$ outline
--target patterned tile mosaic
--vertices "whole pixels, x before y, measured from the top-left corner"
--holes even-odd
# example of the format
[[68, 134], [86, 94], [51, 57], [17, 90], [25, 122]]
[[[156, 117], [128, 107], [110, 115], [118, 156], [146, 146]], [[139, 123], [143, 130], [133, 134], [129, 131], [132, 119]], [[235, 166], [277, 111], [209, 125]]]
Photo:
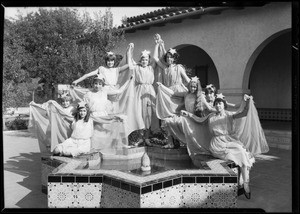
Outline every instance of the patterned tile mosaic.
[[[87, 157], [74, 159], [63, 157], [52, 157], [43, 159], [43, 183], [48, 182], [48, 206], [52, 208], [74, 207], [97, 208], [101, 207], [106, 208], [112, 208], [163, 207], [173, 208], [184, 207], [219, 208], [236, 207], [237, 193], [238, 172], [234, 163], [230, 163], [217, 159], [206, 161], [207, 169], [201, 169], [168, 170], [146, 175], [141, 175], [123, 171], [115, 170], [107, 170], [101, 169], [89, 170], [81, 169], [85, 162], [87, 162]], [[48, 176], [48, 181], [46, 179], [46, 173]], [[48, 172], [52, 170], [51, 174]]]

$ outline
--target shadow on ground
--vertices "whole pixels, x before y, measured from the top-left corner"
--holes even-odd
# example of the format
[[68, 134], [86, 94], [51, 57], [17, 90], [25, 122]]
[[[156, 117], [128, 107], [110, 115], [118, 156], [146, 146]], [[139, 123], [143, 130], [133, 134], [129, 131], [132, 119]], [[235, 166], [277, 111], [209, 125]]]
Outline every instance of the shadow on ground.
[[22, 153], [18, 156], [11, 157], [4, 165], [4, 170], [11, 172], [15, 174], [18, 174], [25, 177], [22, 182], [16, 182], [20, 185], [24, 187], [31, 192], [15, 204], [17, 206], [21, 208], [45, 208], [47, 205], [47, 196], [41, 192], [41, 153], [36, 153], [30, 152], [32, 153]]

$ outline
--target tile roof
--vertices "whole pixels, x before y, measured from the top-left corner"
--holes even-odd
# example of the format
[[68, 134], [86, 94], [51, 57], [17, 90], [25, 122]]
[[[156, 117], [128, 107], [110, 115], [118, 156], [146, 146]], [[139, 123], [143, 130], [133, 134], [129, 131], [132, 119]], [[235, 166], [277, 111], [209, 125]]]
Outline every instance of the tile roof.
[[216, 15], [220, 14], [223, 10], [232, 9], [244, 9], [243, 5], [238, 6], [230, 6], [208, 7], [168, 7], [150, 12], [137, 16], [127, 18], [127, 23], [120, 26], [117, 28], [124, 30], [129, 33], [137, 30], [138, 29], [147, 29], [151, 26], [155, 25], [156, 26], [162, 26], [168, 23], [180, 23], [183, 19], [188, 18], [199, 18], [205, 14], [212, 14]]

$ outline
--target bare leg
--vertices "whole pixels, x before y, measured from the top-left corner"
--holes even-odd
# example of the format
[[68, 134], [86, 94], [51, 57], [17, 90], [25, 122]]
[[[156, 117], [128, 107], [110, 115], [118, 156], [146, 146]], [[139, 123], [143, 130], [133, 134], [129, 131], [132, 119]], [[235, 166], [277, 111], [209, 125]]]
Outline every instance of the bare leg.
[[250, 199], [250, 194], [249, 179], [249, 172], [250, 168], [246, 166], [242, 166], [244, 167], [241, 167], [243, 180], [244, 180], [244, 191], [245, 191], [244, 193], [247, 199]]

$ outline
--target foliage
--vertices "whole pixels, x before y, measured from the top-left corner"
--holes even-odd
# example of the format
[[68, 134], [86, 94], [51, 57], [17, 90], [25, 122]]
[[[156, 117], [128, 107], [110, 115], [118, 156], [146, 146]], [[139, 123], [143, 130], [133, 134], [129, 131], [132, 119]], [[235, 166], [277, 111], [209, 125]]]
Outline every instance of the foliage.
[[58, 84], [69, 84], [84, 74], [98, 67], [103, 64], [102, 58], [106, 52], [116, 47], [118, 43], [125, 39], [122, 32], [112, 27], [112, 14], [108, 8], [103, 16], [100, 12], [94, 21], [86, 12], [82, 17], [76, 9], [62, 8], [50, 10], [40, 8], [38, 12], [28, 14], [24, 17], [20, 15], [15, 21], [5, 20], [4, 37], [3, 84], [2, 96], [4, 101], [2, 107], [12, 107], [27, 106], [31, 99], [32, 91], [38, 89], [35, 94], [35, 101], [45, 102], [50, 99], [55, 99], [55, 86]]
[[7, 130], [20, 130], [27, 129], [28, 127], [28, 118], [27, 120], [23, 118], [19, 117], [18, 116], [15, 120], [9, 121], [5, 123], [5, 125], [7, 128]]

